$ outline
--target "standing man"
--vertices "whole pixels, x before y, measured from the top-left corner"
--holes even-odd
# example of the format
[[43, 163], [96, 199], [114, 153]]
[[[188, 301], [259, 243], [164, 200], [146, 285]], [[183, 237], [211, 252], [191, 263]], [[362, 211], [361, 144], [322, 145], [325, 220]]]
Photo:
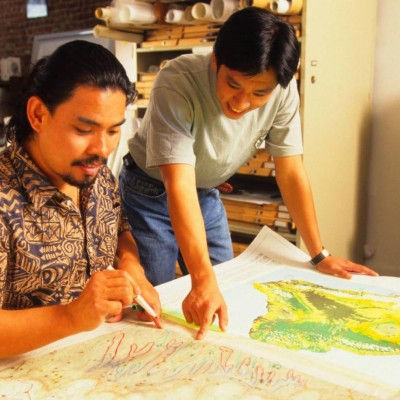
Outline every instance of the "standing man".
[[[50, 56], [38, 61], [30, 75], [20, 106], [6, 127], [7, 137], [11, 144], [0, 155], [0, 358], [26, 352], [75, 333], [95, 329], [103, 320], [116, 321], [121, 320], [123, 308], [131, 304], [137, 294], [141, 293], [160, 315], [160, 305], [157, 293], [148, 281], [140, 264], [136, 246], [122, 208], [117, 182], [106, 165], [107, 158], [118, 144], [126, 106], [134, 100], [136, 93], [119, 61], [102, 46], [83, 41], [74, 41], [61, 46]], [[107, 270], [108, 266], [115, 266], [117, 270]]]
[[141, 126], [129, 143], [129, 153], [125, 158], [120, 180], [123, 201], [139, 248], [140, 258], [150, 282], [159, 284], [174, 278], [176, 259], [184, 271], [186, 267], [191, 277], [192, 287], [182, 306], [187, 321], [201, 325], [196, 338], [204, 335], [216, 314], [218, 315], [220, 328], [225, 329], [228, 320], [226, 306], [217, 284], [212, 265], [229, 260], [232, 256], [231, 242], [225, 212], [216, 187], [224, 183], [253, 155], [260, 143], [264, 142], [269, 153], [274, 156], [277, 182], [284, 200], [315, 264], [320, 271], [346, 278], [353, 272], [375, 275], [369, 268], [330, 255], [324, 248], [319, 234], [310, 186], [302, 162], [302, 143], [297, 86], [294, 77], [299, 61], [299, 45], [292, 27], [264, 9], [249, 7], [234, 13], [225, 23], [218, 34], [212, 55], [185, 55], [172, 60], [160, 71], [152, 91], [150, 102]]

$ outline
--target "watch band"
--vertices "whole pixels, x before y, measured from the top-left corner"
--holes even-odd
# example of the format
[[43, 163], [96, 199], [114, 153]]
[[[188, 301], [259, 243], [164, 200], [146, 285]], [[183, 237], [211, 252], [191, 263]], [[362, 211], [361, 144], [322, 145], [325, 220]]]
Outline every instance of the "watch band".
[[327, 249], [323, 248], [322, 251], [309, 261], [315, 266], [320, 262], [327, 257], [331, 255], [331, 254]]

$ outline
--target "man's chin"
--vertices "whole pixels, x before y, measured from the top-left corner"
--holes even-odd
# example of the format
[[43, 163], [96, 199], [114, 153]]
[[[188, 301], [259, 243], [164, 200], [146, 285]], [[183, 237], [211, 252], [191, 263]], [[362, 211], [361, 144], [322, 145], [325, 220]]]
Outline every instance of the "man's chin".
[[75, 186], [82, 189], [86, 188], [92, 185], [97, 177], [97, 173], [96, 175], [85, 176], [81, 179], [77, 179], [69, 175], [63, 176], [62, 177], [63, 180], [70, 185]]

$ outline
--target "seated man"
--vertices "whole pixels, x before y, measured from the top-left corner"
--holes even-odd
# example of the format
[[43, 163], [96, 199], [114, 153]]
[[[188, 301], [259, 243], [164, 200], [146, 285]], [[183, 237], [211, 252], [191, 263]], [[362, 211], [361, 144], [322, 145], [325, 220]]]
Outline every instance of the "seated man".
[[[141, 294], [159, 315], [161, 309], [157, 292], [146, 278], [139, 262], [137, 248], [121, 205], [117, 182], [106, 165], [107, 158], [118, 144], [126, 106], [134, 100], [136, 93], [123, 68], [115, 56], [102, 46], [83, 41], [74, 41], [61, 46], [50, 56], [38, 61], [29, 77], [19, 108], [6, 127], [7, 140], [11, 143], [0, 155], [0, 358], [28, 351], [73, 334], [94, 329], [105, 319], [111, 322], [121, 320], [123, 308], [132, 303], [136, 295]], [[143, 319], [151, 318], [142, 314]]]

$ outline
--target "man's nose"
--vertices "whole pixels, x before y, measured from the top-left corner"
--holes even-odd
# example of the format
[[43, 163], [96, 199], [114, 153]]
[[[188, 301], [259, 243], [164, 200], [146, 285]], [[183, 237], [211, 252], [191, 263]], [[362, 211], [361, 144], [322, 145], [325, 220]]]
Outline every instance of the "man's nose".
[[244, 111], [250, 108], [250, 99], [248, 95], [243, 91], [241, 91], [234, 96], [233, 100], [234, 100], [232, 105], [236, 108], [234, 111]]
[[110, 139], [107, 134], [103, 133], [97, 135], [95, 135], [92, 140], [89, 148], [88, 151], [89, 154], [94, 154], [100, 157], [104, 158], [108, 158], [108, 157], [114, 149], [115, 146]]

